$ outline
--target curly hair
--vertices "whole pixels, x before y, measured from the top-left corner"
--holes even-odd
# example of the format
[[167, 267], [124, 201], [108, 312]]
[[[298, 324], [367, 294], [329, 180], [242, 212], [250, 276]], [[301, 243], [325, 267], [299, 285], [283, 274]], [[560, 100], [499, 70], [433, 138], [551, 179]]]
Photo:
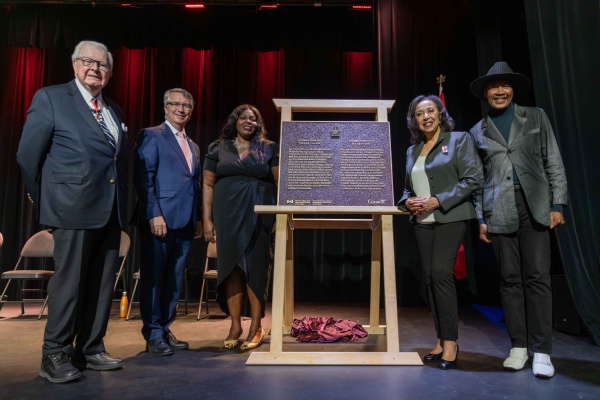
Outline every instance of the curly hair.
[[257, 143], [265, 140], [267, 136], [267, 133], [264, 121], [258, 109], [254, 106], [247, 104], [242, 104], [234, 109], [228, 117], [226, 122], [223, 126], [220, 133], [219, 139], [234, 139], [237, 135], [237, 130], [236, 126], [239, 118], [244, 111], [249, 110], [255, 115], [257, 124], [256, 130], [252, 139], [252, 143]]
[[421, 102], [429, 100], [435, 104], [439, 113], [440, 123], [440, 127], [444, 130], [449, 132], [453, 130], [455, 126], [455, 122], [454, 121], [447, 111], [439, 97], [434, 95], [420, 95], [413, 99], [409, 106], [406, 117], [407, 127], [411, 134], [411, 144], [417, 144], [424, 140], [424, 135], [419, 128], [416, 119], [415, 112], [417, 107]]
[[249, 110], [253, 113], [256, 119], [257, 127], [250, 143], [250, 152], [255, 155], [262, 162], [268, 157], [267, 153], [269, 148], [266, 144], [267, 142], [267, 131], [262, 116], [259, 111], [255, 106], [247, 104], [242, 104], [237, 107], [231, 112], [221, 130], [219, 137], [220, 140], [234, 140], [237, 136], [237, 121], [244, 111]]

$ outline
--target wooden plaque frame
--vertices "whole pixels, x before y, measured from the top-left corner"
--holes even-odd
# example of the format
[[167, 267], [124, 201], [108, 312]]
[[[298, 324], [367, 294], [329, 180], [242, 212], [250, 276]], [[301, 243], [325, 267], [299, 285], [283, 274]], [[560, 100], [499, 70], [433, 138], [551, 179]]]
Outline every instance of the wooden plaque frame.
[[[407, 214], [392, 206], [357, 206], [353, 207], [341, 206], [278, 206], [255, 206], [255, 213], [276, 214], [275, 250], [273, 276], [272, 322], [269, 352], [254, 352], [249, 356], [246, 365], [424, 365], [416, 352], [400, 352], [399, 345], [394, 249], [392, 215]], [[294, 256], [293, 229], [372, 229], [371, 266], [370, 324], [364, 327], [369, 334], [387, 334], [387, 348], [386, 352], [283, 352], [283, 334], [289, 334], [293, 320], [294, 298]], [[376, 113], [376, 121], [387, 121], [387, 115], [394, 104], [394, 100], [324, 100], [274, 99], [274, 103], [281, 114], [281, 122], [292, 121], [292, 112], [343, 112]], [[370, 214], [371, 218], [347, 219], [298, 218], [301, 214]], [[382, 259], [383, 267], [385, 315], [386, 326], [379, 325], [381, 268]]]

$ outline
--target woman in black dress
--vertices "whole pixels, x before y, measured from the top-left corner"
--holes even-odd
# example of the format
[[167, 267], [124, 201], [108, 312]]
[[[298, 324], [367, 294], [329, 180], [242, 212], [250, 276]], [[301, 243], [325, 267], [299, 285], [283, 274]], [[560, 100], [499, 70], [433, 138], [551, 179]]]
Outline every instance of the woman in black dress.
[[241, 346], [242, 350], [254, 349], [263, 343], [265, 332], [260, 322], [264, 313], [271, 268], [272, 230], [275, 219], [273, 215], [258, 214], [254, 212], [254, 205], [275, 205], [277, 200], [276, 184], [278, 180], [279, 146], [266, 139], [267, 133], [260, 112], [253, 106], [244, 104], [237, 107], [229, 116], [221, 131], [219, 139], [210, 144], [205, 160], [203, 175], [203, 223], [205, 240], [217, 243], [217, 300], [222, 310], [231, 316], [231, 327], [224, 343], [225, 348], [236, 348], [243, 331], [241, 323], [243, 297], [247, 294], [250, 306], [251, 325], [246, 340]]

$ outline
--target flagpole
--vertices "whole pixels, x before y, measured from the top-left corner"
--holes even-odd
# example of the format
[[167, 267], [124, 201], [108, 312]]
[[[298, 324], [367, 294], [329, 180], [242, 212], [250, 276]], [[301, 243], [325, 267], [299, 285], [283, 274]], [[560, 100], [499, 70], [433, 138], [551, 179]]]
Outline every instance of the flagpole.
[[[467, 277], [467, 270], [465, 252], [464, 239], [460, 246], [457, 256], [455, 260], [455, 264], [453, 269], [453, 273], [456, 279], [459, 280]], [[439, 90], [438, 95], [444, 107], [446, 107], [445, 97], [443, 91], [443, 84], [447, 77], [441, 74], [435, 78], [439, 86]]]
[[446, 104], [443, 92], [443, 82], [445, 82], [446, 78], [447, 77], [441, 74], [440, 75], [436, 77], [436, 80], [439, 85], [439, 89], [438, 96], [442, 102], [442, 103], [446, 108]]

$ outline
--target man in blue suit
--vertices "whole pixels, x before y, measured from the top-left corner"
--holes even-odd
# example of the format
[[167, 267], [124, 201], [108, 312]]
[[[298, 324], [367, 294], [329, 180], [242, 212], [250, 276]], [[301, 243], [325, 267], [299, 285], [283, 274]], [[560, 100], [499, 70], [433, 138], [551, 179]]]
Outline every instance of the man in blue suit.
[[112, 357], [105, 351], [103, 340], [107, 327], [117, 270], [121, 229], [127, 224], [127, 191], [128, 139], [121, 109], [101, 92], [112, 76], [113, 58], [103, 44], [85, 40], [77, 45], [72, 55], [75, 79], [66, 84], [43, 88], [37, 91], [28, 112], [17, 154], [17, 160], [20, 166], [29, 199], [38, 210], [41, 224], [51, 227], [54, 240], [54, 252], [55, 272], [48, 286], [48, 318], [45, 330], [40, 376], [55, 384], [79, 379], [81, 372], [70, 363], [97, 370], [119, 369], [123, 364], [123, 360]]
[[169, 327], [175, 319], [183, 282], [187, 257], [192, 239], [199, 236], [202, 231], [202, 223], [197, 221], [201, 214], [200, 187], [201, 172], [199, 147], [186, 136], [185, 127], [191, 116], [194, 106], [193, 97], [185, 89], [166, 90], [164, 97], [165, 122], [159, 126], [143, 129], [137, 137], [134, 152], [135, 183], [139, 201], [141, 248], [140, 291], [140, 309], [143, 322], [142, 334], [147, 342], [147, 350], [154, 355], [172, 355], [174, 349], [184, 349], [189, 347], [188, 343], [176, 339]]

